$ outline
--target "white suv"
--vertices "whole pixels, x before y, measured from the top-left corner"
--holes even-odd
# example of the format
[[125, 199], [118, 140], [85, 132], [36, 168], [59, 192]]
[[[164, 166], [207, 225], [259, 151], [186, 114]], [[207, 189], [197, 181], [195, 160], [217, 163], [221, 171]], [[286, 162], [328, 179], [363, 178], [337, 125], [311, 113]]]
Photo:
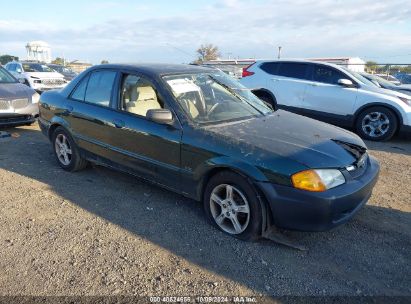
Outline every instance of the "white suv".
[[398, 131], [411, 133], [411, 97], [401, 93], [379, 88], [357, 73], [333, 64], [300, 60], [259, 60], [243, 70], [243, 78], [239, 81], [251, 90], [261, 99], [275, 106], [300, 114], [345, 127], [354, 128], [361, 137], [371, 140], [388, 140]]
[[67, 83], [64, 79], [63, 75], [50, 68], [46, 65], [41, 63], [35, 62], [10, 62], [5, 65], [6, 70], [7, 70], [14, 76], [18, 79], [24, 79], [24, 83], [39, 92], [46, 91], [52, 89], [59, 89], [64, 87]]

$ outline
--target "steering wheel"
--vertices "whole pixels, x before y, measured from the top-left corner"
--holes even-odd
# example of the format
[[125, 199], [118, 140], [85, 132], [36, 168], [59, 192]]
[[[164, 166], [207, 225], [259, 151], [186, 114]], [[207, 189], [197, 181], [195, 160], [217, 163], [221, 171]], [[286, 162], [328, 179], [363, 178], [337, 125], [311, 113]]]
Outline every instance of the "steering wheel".
[[217, 108], [222, 104], [220, 103], [218, 103], [218, 102], [214, 104], [208, 112], [207, 115], [208, 115], [212, 114], [215, 110]]

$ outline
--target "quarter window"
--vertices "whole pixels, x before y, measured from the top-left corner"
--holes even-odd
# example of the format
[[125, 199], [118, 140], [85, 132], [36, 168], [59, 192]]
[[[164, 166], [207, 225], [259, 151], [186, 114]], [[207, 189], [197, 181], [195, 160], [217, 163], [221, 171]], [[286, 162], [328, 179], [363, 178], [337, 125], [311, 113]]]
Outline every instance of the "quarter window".
[[116, 75], [116, 72], [112, 71], [96, 71], [91, 74], [89, 78], [87, 86], [84, 100], [87, 102], [92, 103], [97, 105], [109, 107], [112, 91]]
[[75, 99], [80, 101], [84, 101], [85, 94], [87, 86], [88, 78], [89, 80], [89, 75], [82, 79], [81, 81], [74, 91], [71, 96], [72, 99]]
[[344, 74], [337, 70], [326, 66], [317, 66], [317, 65], [313, 67], [313, 80], [319, 82], [338, 85], [338, 80], [341, 79], [348, 78]]

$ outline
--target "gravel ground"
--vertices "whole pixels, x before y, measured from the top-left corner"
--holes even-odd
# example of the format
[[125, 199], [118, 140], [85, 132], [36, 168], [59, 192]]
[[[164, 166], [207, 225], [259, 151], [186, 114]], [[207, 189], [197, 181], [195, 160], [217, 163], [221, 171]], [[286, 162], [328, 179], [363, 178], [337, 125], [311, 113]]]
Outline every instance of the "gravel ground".
[[37, 126], [7, 129], [14, 136], [0, 140], [0, 249], [0, 295], [146, 295], [167, 296], [204, 295], [226, 296], [251, 295], [326, 295], [333, 296], [370, 295], [411, 296], [411, 200], [410, 196], [411, 158], [411, 141], [398, 139], [385, 143], [369, 143], [370, 153], [378, 158], [382, 167], [380, 179], [369, 202], [352, 221], [329, 232], [317, 233], [285, 232], [291, 239], [309, 248], [309, 251], [299, 251], [268, 241], [246, 243], [225, 235], [210, 226], [203, 216], [200, 204], [121, 173], [95, 166], [78, 173], [68, 173], [59, 168], [53, 156], [50, 144]]

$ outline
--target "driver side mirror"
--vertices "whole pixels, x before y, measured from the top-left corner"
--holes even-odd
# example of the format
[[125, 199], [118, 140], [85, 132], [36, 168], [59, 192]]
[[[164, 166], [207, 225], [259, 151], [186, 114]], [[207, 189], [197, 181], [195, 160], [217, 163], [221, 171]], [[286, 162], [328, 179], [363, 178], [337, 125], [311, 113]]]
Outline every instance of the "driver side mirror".
[[147, 111], [146, 116], [149, 119], [157, 123], [162, 124], [172, 124], [173, 120], [173, 116], [170, 110], [166, 109], [151, 109]]
[[352, 81], [348, 79], [339, 79], [338, 82], [339, 85], [342, 86], [352, 88], [352, 87], [356, 87]]
[[22, 84], [25, 84], [26, 83], [24, 78], [18, 78], [18, 82]]

